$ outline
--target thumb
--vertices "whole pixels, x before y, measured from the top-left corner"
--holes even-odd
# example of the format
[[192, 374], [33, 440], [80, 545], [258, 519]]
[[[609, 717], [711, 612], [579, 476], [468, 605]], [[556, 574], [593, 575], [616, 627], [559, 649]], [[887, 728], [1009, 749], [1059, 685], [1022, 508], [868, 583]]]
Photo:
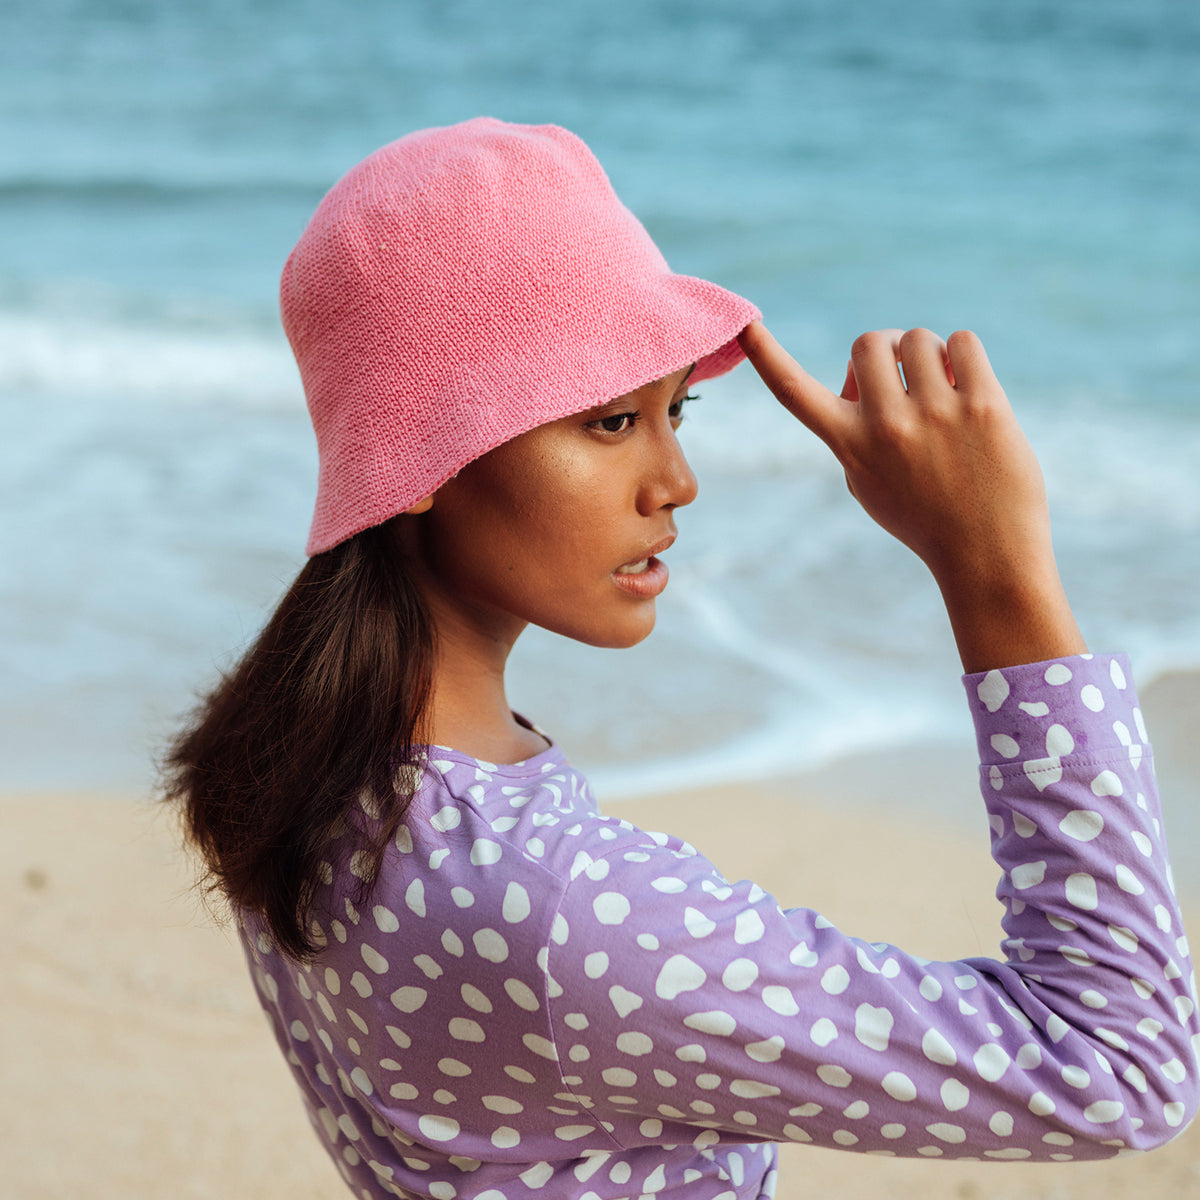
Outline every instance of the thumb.
[[847, 401], [839, 397], [810, 375], [790, 356], [760, 321], [755, 321], [738, 335], [739, 344], [749, 360], [772, 393], [801, 422], [831, 447], [838, 440], [850, 415], [847, 411]]

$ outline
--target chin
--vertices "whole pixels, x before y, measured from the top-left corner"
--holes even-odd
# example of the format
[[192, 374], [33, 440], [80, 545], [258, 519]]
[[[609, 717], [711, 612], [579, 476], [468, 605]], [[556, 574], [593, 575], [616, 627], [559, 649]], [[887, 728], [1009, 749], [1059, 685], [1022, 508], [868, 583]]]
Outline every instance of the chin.
[[652, 631], [653, 626], [640, 633], [626, 638], [608, 640], [591, 643], [601, 648], [614, 649], [629, 649], [639, 644], [646, 639]]
[[581, 627], [551, 629], [552, 631], [587, 645], [607, 649], [627, 649], [637, 645], [646, 639], [655, 627], [655, 614], [652, 604], [647, 614], [640, 614], [638, 620], [631, 619], [602, 629]]

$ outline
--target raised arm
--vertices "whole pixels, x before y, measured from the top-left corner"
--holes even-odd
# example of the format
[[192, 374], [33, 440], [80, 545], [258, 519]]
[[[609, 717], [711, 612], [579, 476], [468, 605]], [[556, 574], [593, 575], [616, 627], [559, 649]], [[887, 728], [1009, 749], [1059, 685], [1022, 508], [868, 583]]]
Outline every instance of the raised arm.
[[1001, 957], [931, 963], [890, 945], [851, 936], [808, 908], [784, 908], [751, 882], [726, 880], [696, 849], [670, 838], [627, 829], [602, 846], [600, 862], [582, 861], [560, 907], [560, 934], [548, 957], [550, 1008], [566, 1084], [620, 1146], [672, 1142], [736, 1158], [736, 1143], [765, 1138], [892, 1155], [1052, 1161], [1095, 1159], [1160, 1146], [1184, 1129], [1200, 1098], [1195, 1050], [1200, 1041], [1190, 956], [1171, 882], [1151, 764], [1128, 664], [1122, 658], [1088, 655], [968, 676], [967, 695], [979, 738], [982, 778], [1005, 912]]
[[882, 1154], [1065, 1161], [1154, 1148], [1180, 1133], [1200, 1103], [1195, 985], [1162, 831], [1151, 754], [1127, 661], [1087, 653], [1058, 579], [1040, 470], [975, 335], [883, 332], [859, 338], [841, 397], [812, 380], [757, 323], [741, 336], [746, 353], [780, 400], [831, 446], [844, 468], [850, 490], [874, 519], [926, 561], [943, 592], [963, 659], [1005, 916], [999, 957], [935, 963], [846, 934], [812, 910], [783, 907], [750, 882], [726, 880], [691, 846], [629, 830], [572, 872], [547, 966], [553, 1043], [561, 1049], [565, 1087], [618, 1146], [690, 1145], [739, 1175], [747, 1141], [785, 1139]]

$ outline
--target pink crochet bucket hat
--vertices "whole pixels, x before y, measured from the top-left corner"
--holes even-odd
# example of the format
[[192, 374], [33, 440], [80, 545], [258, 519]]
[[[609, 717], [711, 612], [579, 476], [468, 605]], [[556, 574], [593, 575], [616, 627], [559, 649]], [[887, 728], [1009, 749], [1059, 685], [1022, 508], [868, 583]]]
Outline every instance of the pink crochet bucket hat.
[[325, 196], [288, 259], [281, 280], [281, 317], [300, 370], [319, 449], [318, 497], [306, 551], [313, 555], [397, 514], [429, 495], [470, 461], [525, 431], [605, 402], [696, 361], [695, 382], [724, 373], [743, 359], [735, 335], [761, 314], [750, 302], [707, 281], [674, 274], [640, 223], [620, 202], [595, 157], [575, 135], [554, 125], [524, 126], [481, 117], [457, 125], [418, 131], [382, 148], [351, 169]]

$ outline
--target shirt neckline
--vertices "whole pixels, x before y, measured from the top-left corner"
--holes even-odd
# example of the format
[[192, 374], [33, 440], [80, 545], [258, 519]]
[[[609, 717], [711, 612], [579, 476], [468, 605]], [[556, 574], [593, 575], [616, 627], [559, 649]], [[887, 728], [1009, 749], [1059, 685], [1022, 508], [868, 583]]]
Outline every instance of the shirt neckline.
[[548, 765], [559, 765], [565, 762], [561, 749], [551, 736], [522, 714], [513, 711], [512, 715], [519, 724], [543, 738], [548, 744], [542, 751], [525, 759], [510, 763], [494, 763], [476, 758], [462, 751], [437, 743], [429, 744], [423, 749], [427, 759], [431, 761], [436, 757], [448, 758], [462, 765], [470, 765], [490, 774], [503, 774], [522, 775], [539, 774], [546, 770]]
[[[565, 760], [561, 747], [550, 738], [550, 744], [539, 753], [514, 763], [493, 763], [479, 759], [457, 749], [438, 744], [430, 744], [425, 749], [425, 754], [430, 764], [439, 759], [449, 760], [461, 765], [467, 765], [492, 775], [527, 776], [544, 774], [550, 766], [564, 765]], [[546, 737], [539, 729], [535, 731]]]

